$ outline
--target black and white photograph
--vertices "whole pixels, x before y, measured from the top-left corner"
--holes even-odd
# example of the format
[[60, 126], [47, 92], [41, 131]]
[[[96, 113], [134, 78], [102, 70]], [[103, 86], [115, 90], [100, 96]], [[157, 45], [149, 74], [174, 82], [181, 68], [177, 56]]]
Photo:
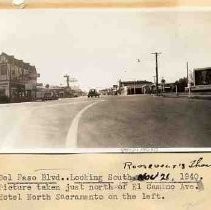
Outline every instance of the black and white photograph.
[[211, 148], [211, 43], [210, 39], [211, 29], [211, 10], [207, 9], [96, 9], [89, 10], [83, 9], [64, 9], [8, 10], [0, 10], [0, 150], [5, 151], [13, 149], [50, 149], [54, 152], [58, 149], [87, 148]]

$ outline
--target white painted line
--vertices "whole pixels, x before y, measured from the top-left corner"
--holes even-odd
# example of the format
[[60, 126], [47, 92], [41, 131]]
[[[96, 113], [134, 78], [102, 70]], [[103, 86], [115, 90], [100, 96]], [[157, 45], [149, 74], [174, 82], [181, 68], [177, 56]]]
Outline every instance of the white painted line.
[[100, 102], [98, 101], [95, 102], [90, 104], [85, 107], [77, 114], [73, 120], [69, 129], [68, 132], [66, 139], [66, 147], [75, 148], [77, 147], [78, 129], [78, 127], [79, 121], [83, 113], [88, 109], [94, 105]]

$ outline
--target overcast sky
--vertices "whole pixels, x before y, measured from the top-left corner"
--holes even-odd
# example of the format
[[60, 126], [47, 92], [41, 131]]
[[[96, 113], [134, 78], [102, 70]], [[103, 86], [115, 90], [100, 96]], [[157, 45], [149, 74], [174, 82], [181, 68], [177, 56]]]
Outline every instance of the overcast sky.
[[[36, 66], [37, 70], [41, 75], [39, 82], [47, 83], [54, 85], [65, 84], [65, 78], [62, 76], [67, 73], [78, 79], [80, 87], [86, 89], [94, 87], [108, 87], [116, 83], [120, 79], [126, 79], [147, 80], [152, 81], [155, 74], [155, 57], [151, 53], [155, 51], [162, 52], [159, 58], [159, 80], [163, 77], [169, 82], [173, 82], [179, 78], [186, 76], [186, 62], [189, 61], [190, 69], [211, 66], [211, 11], [169, 11], [149, 10], [145, 11], [141, 10], [0, 10], [0, 50], [32, 64]], [[136, 62], [138, 58], [142, 62]]]

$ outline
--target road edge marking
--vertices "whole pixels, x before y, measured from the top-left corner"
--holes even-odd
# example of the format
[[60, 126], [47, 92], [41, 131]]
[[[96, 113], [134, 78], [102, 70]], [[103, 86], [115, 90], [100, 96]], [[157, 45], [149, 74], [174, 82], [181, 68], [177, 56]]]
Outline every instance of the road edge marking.
[[88, 105], [78, 112], [77, 114], [72, 121], [72, 122], [69, 128], [68, 133], [66, 137], [66, 142], [65, 146], [66, 148], [68, 147], [75, 148], [77, 147], [78, 135], [78, 126], [80, 119], [84, 112], [93, 106], [100, 102], [101, 101], [97, 101], [95, 102], [94, 102]]

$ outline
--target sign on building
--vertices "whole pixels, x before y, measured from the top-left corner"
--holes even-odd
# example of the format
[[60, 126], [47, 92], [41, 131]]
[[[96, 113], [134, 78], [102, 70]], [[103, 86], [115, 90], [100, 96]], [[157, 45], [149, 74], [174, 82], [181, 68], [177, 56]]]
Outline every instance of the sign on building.
[[194, 70], [195, 86], [200, 85], [211, 85], [211, 66], [210, 68], [196, 69]]
[[36, 87], [34, 84], [25, 84], [25, 90], [34, 90]]
[[210, 91], [211, 89], [211, 67], [206, 68], [194, 69], [194, 86], [190, 89], [193, 91]]

